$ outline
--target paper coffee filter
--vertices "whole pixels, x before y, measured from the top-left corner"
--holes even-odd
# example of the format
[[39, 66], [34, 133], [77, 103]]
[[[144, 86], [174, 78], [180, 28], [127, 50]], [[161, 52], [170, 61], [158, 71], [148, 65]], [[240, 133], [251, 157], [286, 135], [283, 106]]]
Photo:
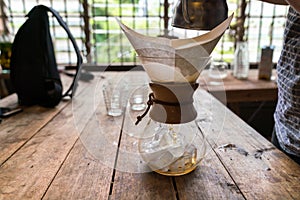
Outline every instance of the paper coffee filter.
[[209, 32], [193, 38], [183, 39], [173, 39], [158, 37], [147, 36], [139, 33], [124, 25], [121, 21], [117, 19], [118, 23], [128, 39], [137, 53], [139, 58], [142, 63], [145, 70], [152, 81], [167, 82], [195, 82], [204, 68], [210, 60], [210, 55], [221, 37], [230, 24], [233, 17], [233, 14], [229, 17], [218, 26]]
[[201, 60], [197, 58], [198, 64], [188, 62], [188, 60], [183, 58], [178, 57], [174, 58], [166, 58], [158, 57], [154, 58], [150, 57], [142, 57], [138, 57], [147, 73], [152, 81], [157, 82], [195, 82], [199, 76], [201, 72], [201, 67], [196, 68], [195, 66], [206, 66], [210, 59], [210, 57], [203, 57]]

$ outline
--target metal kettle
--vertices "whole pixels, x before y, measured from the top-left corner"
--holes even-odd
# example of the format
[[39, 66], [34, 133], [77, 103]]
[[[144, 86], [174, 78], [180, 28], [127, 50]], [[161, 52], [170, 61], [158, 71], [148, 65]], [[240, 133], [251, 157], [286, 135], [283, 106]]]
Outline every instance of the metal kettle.
[[172, 23], [172, 26], [182, 28], [188, 29], [203, 30], [211, 30], [223, 21], [228, 17], [228, 8], [226, 0], [179, 0], [176, 5]]

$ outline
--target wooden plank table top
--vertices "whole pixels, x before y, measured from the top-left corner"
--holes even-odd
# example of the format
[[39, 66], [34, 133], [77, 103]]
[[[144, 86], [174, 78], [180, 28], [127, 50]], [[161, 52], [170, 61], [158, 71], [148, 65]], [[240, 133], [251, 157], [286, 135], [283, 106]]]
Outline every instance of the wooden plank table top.
[[276, 71], [273, 69], [271, 80], [262, 80], [258, 79], [258, 69], [250, 69], [248, 78], [244, 80], [237, 79], [233, 76], [231, 71], [228, 72], [228, 76], [217, 84], [213, 79], [209, 78], [209, 71], [205, 70], [201, 73], [199, 81], [200, 87], [208, 91], [217, 98], [223, 102], [231, 103], [242, 102], [268, 101], [276, 101], [277, 99]]
[[[142, 129], [132, 126], [134, 120], [128, 108], [121, 117], [107, 117], [101, 90], [102, 84], [109, 78], [113, 78], [123, 84], [139, 76], [145, 76], [144, 72], [104, 72], [95, 74], [95, 78], [89, 82], [79, 82], [79, 86], [76, 94], [72, 101], [63, 101], [55, 108], [44, 108], [37, 106], [25, 107], [23, 112], [3, 120], [0, 126], [0, 199], [127, 199], [225, 199], [300, 199], [300, 166], [274, 147], [271, 143], [249, 126], [206, 91], [200, 88], [195, 92], [194, 99], [198, 114], [196, 122], [205, 135], [209, 148], [205, 157], [194, 171], [186, 175], [175, 177], [164, 176], [150, 171], [139, 154], [137, 148], [138, 139], [135, 134]], [[17, 100], [16, 95], [12, 95], [0, 101], [0, 106], [15, 104]]]

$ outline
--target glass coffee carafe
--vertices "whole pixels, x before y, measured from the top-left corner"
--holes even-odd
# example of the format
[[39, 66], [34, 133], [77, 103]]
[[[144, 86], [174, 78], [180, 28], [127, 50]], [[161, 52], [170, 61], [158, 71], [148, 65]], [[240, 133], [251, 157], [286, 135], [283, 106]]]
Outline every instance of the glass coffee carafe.
[[154, 92], [149, 95], [148, 105], [152, 105], [149, 115], [150, 117], [145, 127], [139, 140], [139, 150], [142, 158], [153, 171], [165, 175], [174, 176], [183, 175], [193, 171], [204, 157], [206, 153], [206, 148], [207, 144], [204, 135], [194, 121], [196, 119], [197, 113], [193, 105], [193, 95], [198, 86], [198, 83], [173, 83], [175, 82], [163, 83], [153, 82], [149, 84], [151, 89]]

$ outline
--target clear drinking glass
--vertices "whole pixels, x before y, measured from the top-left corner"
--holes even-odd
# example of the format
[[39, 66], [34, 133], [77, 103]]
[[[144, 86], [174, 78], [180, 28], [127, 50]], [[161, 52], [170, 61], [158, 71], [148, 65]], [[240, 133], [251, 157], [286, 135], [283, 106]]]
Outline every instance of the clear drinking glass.
[[222, 80], [223, 79], [227, 77], [228, 69], [228, 64], [226, 62], [222, 61], [214, 61], [210, 64], [209, 73], [209, 77], [210, 79], [209, 83], [212, 84], [221, 84]]
[[109, 81], [107, 81], [103, 86], [103, 95], [107, 111], [107, 114], [110, 116], [120, 116], [124, 113], [123, 112], [125, 104], [124, 96], [125, 94], [125, 88], [123, 87], [117, 86]]
[[130, 97], [129, 101], [131, 110], [136, 111], [141, 111], [145, 109], [146, 108], [146, 104], [148, 95], [148, 86], [146, 84], [142, 84], [144, 85], [139, 86], [133, 90], [133, 91]]

